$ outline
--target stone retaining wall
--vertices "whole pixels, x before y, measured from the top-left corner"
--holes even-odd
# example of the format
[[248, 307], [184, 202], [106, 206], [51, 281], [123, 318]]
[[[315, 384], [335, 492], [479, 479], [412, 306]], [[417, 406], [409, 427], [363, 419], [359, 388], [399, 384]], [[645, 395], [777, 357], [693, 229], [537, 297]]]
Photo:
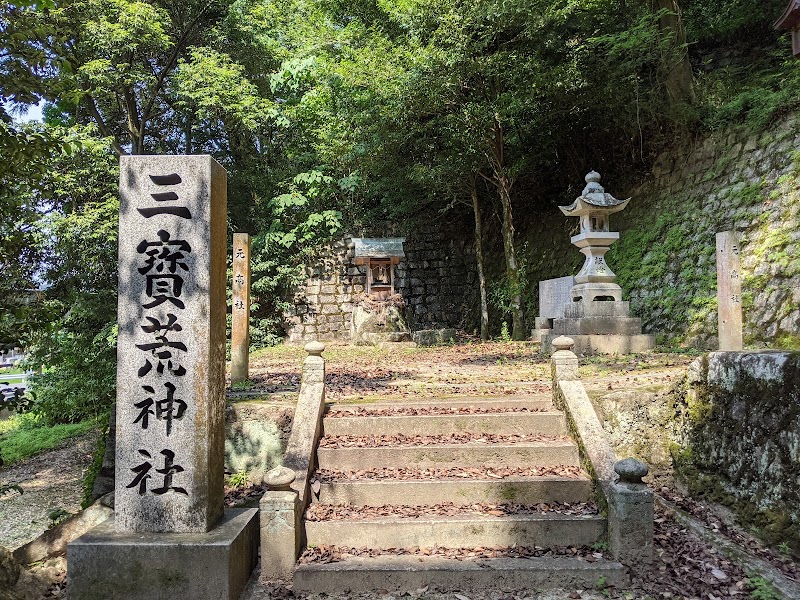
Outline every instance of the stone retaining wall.
[[[459, 328], [471, 330], [477, 325], [479, 303], [475, 259], [471, 236], [457, 237], [441, 230], [430, 230], [408, 234], [404, 246], [405, 256], [395, 270], [395, 287], [406, 303], [406, 320], [412, 330], [439, 328]], [[353, 252], [348, 246], [349, 236], [332, 246], [319, 263], [310, 267], [305, 285], [295, 297], [294, 309], [286, 317], [288, 323], [287, 340], [292, 343], [301, 343], [312, 340], [328, 341], [332, 340], [351, 341], [352, 310], [363, 293], [366, 280], [366, 267], [354, 265]]]

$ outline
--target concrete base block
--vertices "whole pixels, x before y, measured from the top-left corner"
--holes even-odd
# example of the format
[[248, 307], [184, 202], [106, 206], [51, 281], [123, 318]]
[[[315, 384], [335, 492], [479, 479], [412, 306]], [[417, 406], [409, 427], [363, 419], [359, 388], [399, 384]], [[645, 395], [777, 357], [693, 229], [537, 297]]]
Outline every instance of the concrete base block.
[[596, 316], [590, 317], [557, 319], [554, 321], [553, 334], [564, 335], [571, 337], [583, 335], [616, 335], [629, 336], [640, 335], [642, 330], [641, 319], [633, 317], [617, 317]]
[[[621, 335], [569, 335], [575, 342], [574, 353], [581, 355], [610, 354], [629, 354], [649, 351], [655, 348], [655, 336], [642, 334], [629, 336]], [[542, 351], [547, 353], [552, 351], [552, 340], [559, 336], [551, 333], [543, 342]]]
[[412, 335], [413, 340], [420, 346], [432, 346], [446, 344], [454, 342], [456, 337], [456, 333], [455, 329], [428, 329], [415, 331]]
[[67, 546], [68, 593], [71, 600], [173, 600], [180, 597], [195, 600], [237, 600], [245, 587], [258, 560], [259, 526], [257, 509], [227, 509], [218, 524], [208, 533], [141, 533], [116, 531], [112, 519], [100, 525]]
[[579, 301], [571, 304], [565, 307], [564, 316], [566, 318], [603, 317], [630, 317], [630, 306], [628, 301]]

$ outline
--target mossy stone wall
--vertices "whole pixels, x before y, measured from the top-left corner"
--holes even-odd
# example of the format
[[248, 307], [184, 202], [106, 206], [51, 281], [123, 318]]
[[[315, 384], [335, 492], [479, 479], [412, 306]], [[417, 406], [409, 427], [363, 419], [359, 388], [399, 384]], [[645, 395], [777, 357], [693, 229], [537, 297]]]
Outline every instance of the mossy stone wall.
[[684, 445], [676, 455], [678, 471], [688, 482], [691, 491], [730, 505], [752, 525], [758, 526], [770, 542], [788, 542], [795, 552], [800, 553], [800, 352], [761, 351], [757, 352], [714, 352], [694, 363], [689, 371], [688, 388], [684, 405], [689, 417]]

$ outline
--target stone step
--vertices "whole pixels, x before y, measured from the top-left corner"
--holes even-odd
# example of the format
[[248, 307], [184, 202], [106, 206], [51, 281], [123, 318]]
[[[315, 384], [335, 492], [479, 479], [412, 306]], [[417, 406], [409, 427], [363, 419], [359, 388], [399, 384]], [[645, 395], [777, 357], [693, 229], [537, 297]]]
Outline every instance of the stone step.
[[431, 547], [449, 548], [525, 546], [529, 547], [588, 546], [598, 542], [605, 534], [606, 520], [596, 515], [564, 515], [557, 513], [538, 513], [497, 517], [480, 515], [462, 515], [452, 516], [424, 515], [418, 518], [384, 517], [364, 519], [343, 519], [323, 521], [306, 521], [305, 526], [308, 546], [329, 546], [356, 547], [376, 549]]
[[398, 504], [410, 506], [421, 506], [452, 502], [459, 505], [468, 505], [480, 503], [497, 503], [510, 502], [528, 505], [542, 503], [584, 503], [592, 499], [592, 483], [588, 478], [544, 477], [511, 477], [500, 479], [403, 480], [370, 480], [338, 481], [322, 484], [318, 502], [329, 504], [345, 504], [355, 506], [381, 506], [389, 504]]
[[535, 410], [552, 409], [552, 394], [522, 395], [516, 394], [505, 396], [463, 396], [422, 398], [414, 400], [406, 398], [389, 398], [378, 400], [352, 400], [345, 402], [328, 403], [328, 410], [342, 411], [374, 408], [378, 409], [389, 408], [418, 408], [422, 406], [461, 407], [480, 407], [488, 410], [500, 408], [527, 408]]
[[481, 592], [485, 590], [499, 590], [507, 592], [547, 589], [594, 589], [599, 580], [609, 586], [624, 587], [628, 584], [624, 567], [619, 563], [601, 559], [591, 562], [578, 558], [553, 557], [531, 558], [499, 558], [468, 560], [459, 560], [433, 556], [406, 556], [382, 555], [368, 558], [350, 557], [338, 562], [324, 564], [317, 563], [297, 565], [294, 576], [293, 590], [303, 593], [361, 593], [385, 590], [392, 593], [409, 592], [428, 587], [431, 591], [452, 592]]
[[347, 471], [358, 471], [372, 468], [391, 467], [403, 467], [424, 468], [448, 466], [521, 467], [580, 466], [577, 446], [571, 441], [545, 441], [510, 444], [482, 444], [478, 443], [448, 444], [424, 446], [391, 446], [371, 448], [345, 447], [340, 448], [328, 447], [320, 447], [317, 451], [318, 465], [320, 469]]
[[548, 412], [451, 415], [395, 416], [361, 416], [324, 418], [323, 428], [325, 435], [350, 435], [354, 436], [373, 435], [388, 435], [399, 433], [409, 436], [418, 435], [443, 435], [462, 432], [489, 433], [502, 435], [519, 434], [540, 434], [557, 436], [567, 434], [566, 422], [562, 412]]

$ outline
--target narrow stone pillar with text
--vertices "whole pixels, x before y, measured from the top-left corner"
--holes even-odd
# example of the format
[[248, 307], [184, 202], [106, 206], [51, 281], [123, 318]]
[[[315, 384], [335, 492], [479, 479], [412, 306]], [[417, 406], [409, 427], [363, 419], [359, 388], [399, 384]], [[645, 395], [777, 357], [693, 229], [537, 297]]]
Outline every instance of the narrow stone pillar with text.
[[738, 234], [734, 231], [716, 233], [717, 288], [718, 302], [718, 325], [719, 349], [725, 351], [738, 351], [743, 349], [743, 325], [740, 257], [740, 243]]
[[231, 384], [247, 380], [249, 376], [249, 327], [250, 305], [250, 236], [246, 233], [233, 233], [232, 289], [232, 318], [231, 341]]
[[120, 161], [119, 268], [115, 518], [97, 527], [68, 545], [68, 586], [71, 599], [149, 600], [185, 597], [197, 600], [238, 598], [258, 557], [258, 521], [256, 509], [224, 509], [224, 449], [226, 306], [226, 172], [211, 156], [123, 156]]

